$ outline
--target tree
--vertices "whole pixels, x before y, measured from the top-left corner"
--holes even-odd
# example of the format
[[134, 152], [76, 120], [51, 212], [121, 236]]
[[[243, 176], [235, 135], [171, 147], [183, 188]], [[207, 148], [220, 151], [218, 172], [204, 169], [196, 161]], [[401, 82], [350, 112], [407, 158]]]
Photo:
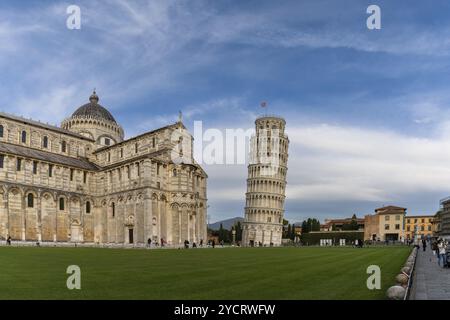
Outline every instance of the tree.
[[220, 227], [218, 233], [219, 241], [229, 242], [229, 236], [228, 238], [229, 231], [224, 229], [222, 224], [221, 222]]
[[302, 233], [308, 233], [311, 231], [320, 231], [320, 222], [318, 219], [312, 218], [308, 218], [308, 219], [303, 221], [302, 224]]
[[350, 230], [358, 230], [359, 228], [357, 218], [355, 214], [353, 214], [352, 219], [350, 225]]
[[304, 220], [302, 223], [302, 233], [308, 233], [309, 231], [309, 226], [308, 226], [306, 221]]
[[242, 241], [242, 226], [240, 221], [237, 221], [236, 225], [235, 223], [236, 237], [236, 241]]
[[296, 235], [295, 228], [295, 224], [292, 224], [290, 237], [288, 237], [292, 240], [294, 240]]

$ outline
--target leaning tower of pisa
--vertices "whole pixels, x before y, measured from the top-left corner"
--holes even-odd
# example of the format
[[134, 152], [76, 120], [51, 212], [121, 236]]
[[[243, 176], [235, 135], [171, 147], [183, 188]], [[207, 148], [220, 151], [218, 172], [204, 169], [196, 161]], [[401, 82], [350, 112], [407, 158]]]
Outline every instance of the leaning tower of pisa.
[[242, 240], [244, 246], [270, 245], [277, 246], [281, 245], [286, 182], [288, 151], [289, 140], [285, 132], [285, 119], [274, 116], [263, 116], [255, 120], [256, 129], [256, 133], [251, 139], [250, 160], [249, 158], [245, 214], [245, 219], [243, 223], [243, 236]]

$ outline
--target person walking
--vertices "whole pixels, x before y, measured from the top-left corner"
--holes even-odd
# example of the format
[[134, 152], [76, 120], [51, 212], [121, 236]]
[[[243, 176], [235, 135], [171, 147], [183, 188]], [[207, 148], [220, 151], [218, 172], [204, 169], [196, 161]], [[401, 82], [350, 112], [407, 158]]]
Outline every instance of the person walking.
[[422, 244], [423, 250], [425, 253], [426, 249], [427, 244], [425, 239], [422, 239]]
[[420, 241], [417, 237], [414, 241], [414, 248], [415, 246], [418, 250], [420, 247]]
[[11, 243], [11, 238], [12, 237], [8, 236], [7, 241], [7, 245], [9, 245], [10, 247]]
[[149, 249], [151, 246], [151, 240], [152, 239], [148, 238], [147, 242]]
[[433, 255], [435, 255], [439, 261], [439, 252], [437, 244], [437, 241], [435, 240], [433, 240], [431, 244], [431, 248], [433, 252]]

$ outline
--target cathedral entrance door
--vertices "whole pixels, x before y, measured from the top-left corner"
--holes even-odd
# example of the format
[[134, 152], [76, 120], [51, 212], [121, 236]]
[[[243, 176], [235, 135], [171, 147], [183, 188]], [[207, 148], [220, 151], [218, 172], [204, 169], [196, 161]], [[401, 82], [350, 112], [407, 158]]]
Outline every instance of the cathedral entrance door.
[[132, 228], [128, 230], [129, 232], [129, 242], [130, 244], [134, 243], [133, 234], [133, 230]]

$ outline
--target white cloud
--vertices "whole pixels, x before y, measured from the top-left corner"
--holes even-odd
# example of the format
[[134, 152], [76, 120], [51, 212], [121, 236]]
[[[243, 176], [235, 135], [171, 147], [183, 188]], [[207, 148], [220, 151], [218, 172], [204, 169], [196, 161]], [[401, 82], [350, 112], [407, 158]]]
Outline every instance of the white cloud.
[[409, 195], [419, 195], [423, 192], [436, 192], [448, 190], [450, 185], [450, 163], [445, 160], [450, 159], [450, 141], [444, 136], [434, 139], [418, 138], [384, 130], [367, 129], [323, 124], [299, 128], [290, 128], [288, 133], [291, 140], [288, 177], [289, 185], [287, 189], [288, 199], [303, 200], [317, 200], [326, 201], [335, 200], [358, 201], [391, 201]]

